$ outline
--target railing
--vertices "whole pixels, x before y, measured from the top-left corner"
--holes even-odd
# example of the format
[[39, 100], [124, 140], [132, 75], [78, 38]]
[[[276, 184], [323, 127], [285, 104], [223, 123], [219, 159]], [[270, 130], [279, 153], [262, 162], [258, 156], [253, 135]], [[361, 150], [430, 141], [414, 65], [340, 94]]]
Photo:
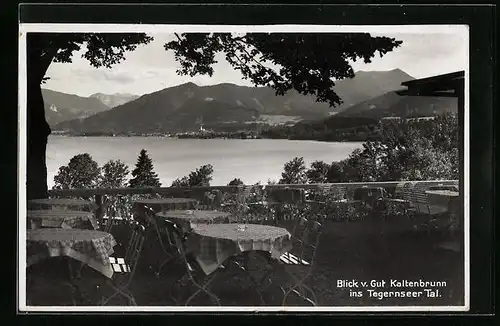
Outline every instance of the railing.
[[[181, 187], [145, 188], [81, 189], [49, 190], [49, 197], [71, 197], [91, 199], [97, 204], [97, 216], [99, 220], [110, 214], [110, 210], [116, 210], [117, 206], [126, 206], [126, 210], [131, 214], [133, 201], [140, 198], [163, 197], [181, 197], [197, 199], [201, 204], [208, 204], [218, 207], [229, 207], [228, 203], [236, 203], [245, 204], [261, 202], [274, 202], [274, 213], [286, 215], [286, 211], [304, 203], [313, 202], [323, 203], [321, 215], [333, 220], [350, 220], [361, 219], [372, 213], [375, 208], [368, 200], [356, 198], [357, 189], [363, 188], [372, 189], [383, 189], [385, 198], [399, 198], [404, 203], [412, 205], [421, 198], [425, 198], [425, 190], [432, 186], [441, 185], [458, 185], [458, 180], [434, 180], [428, 181], [372, 182], [309, 184], [283, 184], [240, 186]], [[397, 215], [408, 214], [407, 207], [400, 206], [397, 201], [393, 201], [396, 205], [391, 205], [384, 215]], [[254, 210], [253, 214], [260, 214], [256, 205], [246, 205]]]
[[[87, 197], [109, 195], [153, 195], [158, 194], [170, 196], [195, 192], [199, 193], [214, 190], [218, 190], [222, 192], [233, 192], [238, 190], [242, 186], [209, 186], [205, 187], [171, 187], [149, 188], [91, 188], [77, 189], [49, 190], [49, 197]], [[387, 190], [394, 189], [405, 184], [422, 185], [429, 186], [444, 184], [444, 185], [453, 184], [458, 184], [458, 180], [432, 180], [430, 181], [398, 181], [376, 182], [329, 183], [307, 184], [281, 184], [261, 185], [263, 189], [281, 188], [285, 188], [311, 190], [319, 190], [331, 188], [344, 188], [351, 191], [357, 188], [365, 186], [372, 187], [381, 187]]]

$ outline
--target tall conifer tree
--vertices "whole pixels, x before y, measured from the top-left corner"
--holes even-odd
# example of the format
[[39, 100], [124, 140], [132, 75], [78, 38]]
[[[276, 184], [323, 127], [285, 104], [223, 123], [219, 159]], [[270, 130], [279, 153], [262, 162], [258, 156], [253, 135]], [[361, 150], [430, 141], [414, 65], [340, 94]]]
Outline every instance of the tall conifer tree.
[[130, 187], [134, 188], [147, 187], [162, 187], [158, 175], [154, 172], [152, 160], [147, 153], [146, 149], [142, 149], [139, 155], [135, 168], [132, 172], [132, 178], [129, 182]]

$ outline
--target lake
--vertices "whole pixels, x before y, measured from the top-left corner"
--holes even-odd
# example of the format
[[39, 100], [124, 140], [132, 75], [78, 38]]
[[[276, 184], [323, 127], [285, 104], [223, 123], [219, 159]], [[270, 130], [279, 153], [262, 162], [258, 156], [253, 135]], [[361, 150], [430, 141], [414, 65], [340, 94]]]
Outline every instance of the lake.
[[47, 155], [48, 185], [50, 190], [54, 184], [53, 179], [60, 166], [67, 165], [73, 156], [82, 153], [89, 153], [100, 166], [110, 160], [120, 160], [129, 165], [130, 172], [134, 169], [140, 149], [146, 149], [153, 161], [155, 171], [159, 176], [163, 186], [170, 186], [172, 181], [183, 176], [205, 164], [213, 164], [214, 170], [212, 185], [225, 185], [234, 178], [239, 178], [247, 184], [252, 184], [258, 182], [267, 183], [268, 179], [277, 181], [280, 177], [285, 163], [296, 157], [303, 157], [308, 167], [314, 160], [321, 160], [329, 163], [347, 158], [354, 149], [361, 147], [361, 143], [347, 142], [342, 143], [309, 141], [294, 141], [279, 139], [253, 139], [249, 140], [231, 139], [180, 139], [156, 137], [70, 137], [51, 135], [48, 142]]

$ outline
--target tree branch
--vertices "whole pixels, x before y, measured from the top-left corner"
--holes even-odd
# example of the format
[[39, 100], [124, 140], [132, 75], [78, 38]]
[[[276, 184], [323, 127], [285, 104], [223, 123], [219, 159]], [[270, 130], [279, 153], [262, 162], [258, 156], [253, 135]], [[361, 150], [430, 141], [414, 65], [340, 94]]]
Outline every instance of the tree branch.
[[239, 38], [235, 38], [235, 41], [238, 42], [242, 42], [243, 44], [242, 50], [247, 54], [252, 61], [256, 63], [262, 67], [266, 69], [271, 69], [269, 68], [264, 66], [261, 62], [257, 60], [246, 50], [245, 45], [249, 46], [251, 45], [242, 38], [240, 36]]

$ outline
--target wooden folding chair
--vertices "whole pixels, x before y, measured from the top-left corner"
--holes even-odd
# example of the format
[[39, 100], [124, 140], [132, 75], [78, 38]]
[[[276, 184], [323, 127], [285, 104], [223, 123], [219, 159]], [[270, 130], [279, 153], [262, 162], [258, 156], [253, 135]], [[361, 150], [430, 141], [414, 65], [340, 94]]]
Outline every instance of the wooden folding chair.
[[[174, 284], [174, 288], [178, 284], [181, 288], [190, 283], [197, 289], [185, 302], [184, 305], [188, 306], [191, 301], [202, 292], [208, 295], [213, 302], [220, 306], [220, 301], [218, 297], [210, 291], [208, 287], [218, 275], [218, 271], [213, 272], [212, 274], [207, 276], [201, 269], [199, 265], [191, 254], [187, 253], [185, 246], [187, 236], [178, 226], [166, 220], [166, 223], [170, 223], [170, 227], [174, 231], [173, 234], [178, 252], [178, 254], [185, 267], [185, 272], [182, 277], [177, 280]], [[224, 265], [219, 268], [224, 270]], [[177, 302], [180, 300], [172, 298]]]
[[[304, 217], [300, 217], [292, 234], [293, 249], [289, 252], [284, 254], [280, 257], [280, 262], [285, 266], [285, 270], [295, 283], [287, 289], [282, 288], [284, 295], [282, 305], [284, 306], [290, 294], [295, 294], [315, 306], [317, 305], [317, 299], [313, 290], [303, 283], [311, 276], [314, 266], [316, 253], [319, 246], [319, 242], [322, 231], [322, 224], [314, 219], [308, 219]], [[301, 270], [301, 274], [296, 274], [296, 270]]]
[[280, 288], [283, 293], [282, 305], [284, 306], [292, 293], [316, 307], [317, 299], [314, 292], [305, 282], [311, 275], [314, 267], [316, 252], [318, 248], [320, 238], [322, 231], [322, 224], [314, 219], [308, 219], [304, 217], [299, 217], [295, 226], [292, 231], [292, 239], [293, 247], [291, 251], [280, 256], [279, 261], [272, 261], [271, 269], [260, 281], [260, 288], [263, 292], [266, 288], [263, 282], [273, 283], [271, 279], [273, 275], [279, 272], [293, 281], [288, 286], [280, 285]]
[[101, 301], [101, 305], [105, 305], [114, 297], [119, 294], [127, 298], [130, 305], [137, 305], [132, 293], [130, 292], [129, 287], [134, 277], [141, 253], [145, 237], [145, 227], [137, 223], [133, 223], [132, 228], [132, 232], [127, 249], [124, 257], [109, 257], [114, 271], [113, 277], [106, 280], [106, 284], [114, 290], [113, 294], [106, 298], [103, 297]]
[[416, 182], [413, 187], [412, 191], [409, 195], [409, 199], [412, 203], [410, 208], [408, 209], [409, 217], [413, 222], [414, 229], [419, 230], [425, 230], [429, 236], [439, 223], [436, 223], [439, 219], [447, 211], [430, 205], [428, 196], [425, 191], [429, 188], [429, 185], [421, 182]]
[[148, 222], [148, 228], [152, 229], [156, 236], [157, 241], [165, 257], [163, 261], [159, 264], [157, 269], [154, 273], [157, 278], [161, 277], [161, 272], [164, 266], [168, 263], [177, 258], [178, 258], [176, 244], [173, 237], [172, 230], [167, 222], [163, 220], [158, 219], [155, 212], [150, 206], [144, 205], [144, 211], [145, 217]]

